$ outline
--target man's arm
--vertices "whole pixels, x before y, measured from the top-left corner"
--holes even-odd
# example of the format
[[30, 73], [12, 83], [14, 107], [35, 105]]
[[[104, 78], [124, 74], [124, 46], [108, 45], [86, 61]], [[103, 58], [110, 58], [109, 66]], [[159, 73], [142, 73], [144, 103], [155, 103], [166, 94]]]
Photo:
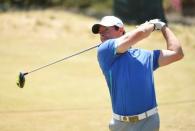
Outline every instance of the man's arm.
[[183, 53], [182, 48], [179, 42], [179, 41], [174, 34], [169, 28], [165, 26], [161, 30], [164, 37], [166, 41], [167, 46], [167, 50], [162, 50], [160, 54], [158, 62], [159, 64], [159, 66], [164, 66], [179, 60], [183, 58], [184, 54]]
[[116, 40], [118, 41], [117, 48], [117, 53], [123, 53], [127, 51], [131, 46], [135, 44], [139, 41], [149, 36], [154, 29], [154, 24], [152, 24], [147, 22], [141, 25], [137, 28], [131, 32], [126, 33], [126, 34]]

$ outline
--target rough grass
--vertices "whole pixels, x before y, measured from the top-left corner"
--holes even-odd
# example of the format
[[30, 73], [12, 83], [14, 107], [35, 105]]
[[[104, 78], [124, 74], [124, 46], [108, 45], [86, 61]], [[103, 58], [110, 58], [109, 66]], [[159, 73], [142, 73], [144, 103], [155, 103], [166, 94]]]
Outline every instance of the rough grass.
[[[1, 65], [0, 72], [1, 89], [0, 94], [0, 130], [3, 131], [68, 131], [104, 131], [108, 130], [107, 126], [111, 116], [111, 108], [109, 96], [104, 78], [100, 70], [97, 62], [95, 49], [73, 58], [62, 62], [34, 73], [26, 77], [26, 84], [24, 89], [19, 89], [16, 85], [16, 77], [20, 71], [29, 71], [40, 66], [44, 65], [83, 49], [85, 49], [98, 43], [99, 38], [91, 33], [91, 26], [97, 19], [62, 11], [47, 10], [43, 11], [15, 12], [0, 13], [0, 61]], [[162, 68], [155, 72], [155, 77], [157, 97], [159, 105], [159, 110], [161, 118], [161, 131], [195, 131], [195, 115], [194, 111], [195, 107], [195, 90], [194, 86], [195, 82], [195, 62], [194, 58], [195, 54], [195, 47], [194, 40], [195, 26], [185, 26], [178, 24], [170, 24], [170, 28], [172, 28], [180, 40], [184, 49], [185, 54], [185, 58], [181, 61]], [[136, 47], [142, 47], [147, 49], [166, 48], [165, 43], [160, 32], [155, 32], [147, 39], [139, 43]], [[127, 26], [127, 30], [131, 30], [135, 26]]]

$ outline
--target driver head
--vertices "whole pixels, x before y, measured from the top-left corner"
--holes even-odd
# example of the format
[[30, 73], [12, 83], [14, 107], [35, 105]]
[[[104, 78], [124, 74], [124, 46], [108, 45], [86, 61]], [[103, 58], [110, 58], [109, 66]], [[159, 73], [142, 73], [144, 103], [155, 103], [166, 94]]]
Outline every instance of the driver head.
[[26, 73], [22, 73], [20, 72], [18, 76], [18, 78], [17, 83], [18, 87], [23, 88], [25, 83], [25, 76], [24, 78], [25, 74]]

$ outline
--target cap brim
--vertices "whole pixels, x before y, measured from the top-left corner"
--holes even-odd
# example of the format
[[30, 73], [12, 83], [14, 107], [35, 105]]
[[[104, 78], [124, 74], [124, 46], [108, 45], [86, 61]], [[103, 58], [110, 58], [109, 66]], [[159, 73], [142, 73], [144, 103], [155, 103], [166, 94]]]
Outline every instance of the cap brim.
[[100, 24], [94, 24], [92, 27], [92, 31], [94, 34], [98, 34], [99, 32], [99, 30]]

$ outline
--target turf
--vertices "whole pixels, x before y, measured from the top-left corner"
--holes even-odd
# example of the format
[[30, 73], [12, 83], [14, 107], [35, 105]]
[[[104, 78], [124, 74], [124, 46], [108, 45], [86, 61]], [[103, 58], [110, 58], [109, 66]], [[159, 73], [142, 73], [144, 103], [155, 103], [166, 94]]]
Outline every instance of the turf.
[[[0, 131], [59, 131], [107, 131], [109, 122], [111, 118], [111, 108], [109, 95], [105, 81], [97, 62], [96, 53], [96, 49], [90, 51], [42, 70], [38, 71], [26, 76], [26, 83], [23, 89], [18, 88], [16, 84], [17, 76], [20, 71], [28, 71], [62, 58], [66, 56], [99, 43], [99, 38], [91, 33], [91, 25], [98, 20], [90, 17], [63, 11], [51, 10], [41, 10], [43, 11], [14, 12], [0, 13], [0, 61], [1, 65], [0, 72], [0, 90]], [[165, 67], [158, 69], [155, 73], [155, 79], [157, 98], [159, 106], [159, 110], [161, 119], [161, 131], [195, 131], [195, 115], [194, 111], [195, 107], [195, 69], [194, 71], [195, 63], [194, 57], [195, 55], [195, 46], [194, 42], [195, 26], [188, 26], [170, 23], [170, 27], [176, 34], [181, 42], [184, 50], [185, 56], [183, 60]], [[140, 47], [148, 49], [166, 48], [165, 42], [160, 32], [154, 32], [149, 38], [137, 44], [136, 47]], [[135, 25], [127, 25], [127, 30], [133, 29]]]

